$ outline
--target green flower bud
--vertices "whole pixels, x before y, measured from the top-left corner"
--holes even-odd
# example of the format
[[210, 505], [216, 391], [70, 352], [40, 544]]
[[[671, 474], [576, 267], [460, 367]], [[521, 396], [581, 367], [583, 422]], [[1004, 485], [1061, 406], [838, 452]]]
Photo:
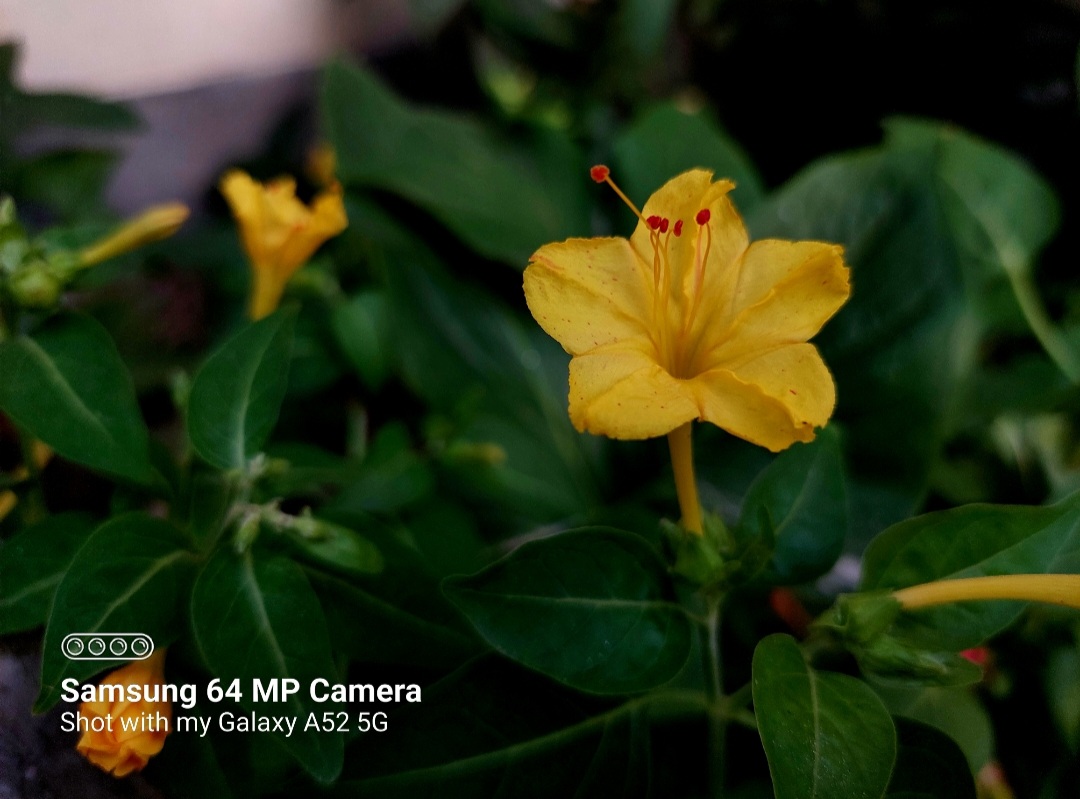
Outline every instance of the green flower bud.
[[24, 308], [45, 309], [54, 307], [58, 301], [63, 290], [63, 281], [49, 264], [42, 260], [35, 260], [23, 264], [21, 268], [13, 274], [8, 285], [10, 293], [17, 303]]

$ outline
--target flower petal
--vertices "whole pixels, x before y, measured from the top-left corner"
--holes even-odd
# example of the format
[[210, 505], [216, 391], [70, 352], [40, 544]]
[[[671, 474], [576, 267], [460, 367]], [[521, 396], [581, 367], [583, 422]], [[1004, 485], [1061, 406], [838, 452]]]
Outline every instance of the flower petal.
[[[734, 267], [747, 246], [748, 238], [743, 221], [727, 195], [735, 187], [732, 182], [724, 179], [714, 182], [712, 171], [694, 169], [673, 178], [652, 195], [642, 211], [646, 219], [654, 215], [669, 219], [672, 226], [680, 219], [683, 223], [681, 236], [667, 235], [662, 240], [672, 272], [669, 276], [673, 290], [672, 299], [678, 315], [688, 312], [686, 305], [696, 283], [695, 267], [699, 255], [704, 256], [706, 240], [706, 230], [695, 221], [698, 211], [709, 209], [708, 235], [711, 239], [708, 258], [704, 265], [702, 311], [712, 304], [711, 298], [728, 295], [737, 273]], [[631, 238], [633, 248], [648, 265], [651, 273], [654, 252], [649, 228], [639, 221]]]
[[784, 405], [798, 427], [820, 427], [827, 423], [835, 405], [835, 386], [831, 375], [815, 347], [808, 342], [780, 347], [742, 364], [731, 370], [739, 379], [757, 386], [766, 395]]
[[[315, 198], [310, 211], [297, 200], [294, 195], [289, 195], [287, 207], [281, 211], [291, 220], [278, 259], [279, 277], [286, 280], [308, 261], [317, 249], [327, 240], [341, 233], [347, 226], [347, 219], [340, 185], [335, 184], [329, 189]], [[299, 215], [294, 215], [297, 206], [300, 211]]]
[[528, 306], [537, 322], [571, 354], [578, 355], [600, 346], [627, 339], [650, 340], [645, 320], [650, 312], [650, 288], [645, 281], [645, 266], [636, 256], [625, 239], [617, 238], [569, 239], [544, 246], [534, 254], [524, 274], [524, 290]]
[[770, 396], [759, 386], [745, 381], [729, 371], [717, 369], [702, 374], [690, 381], [698, 401], [701, 419], [716, 425], [738, 437], [775, 452], [785, 449], [797, 441], [810, 441], [814, 436], [812, 426], [795, 424], [791, 414], [782, 402]]
[[644, 439], [663, 435], [698, 416], [698, 407], [686, 382], [677, 380], [664, 371], [647, 352], [631, 344], [616, 344], [596, 349], [572, 359], [570, 366], [569, 412], [572, 422], [579, 431], [621, 439]]
[[727, 315], [731, 320], [728, 325], [716, 325], [705, 336], [701, 347], [703, 368], [707, 369], [728, 366], [732, 362], [772, 349], [781, 344], [803, 342], [815, 335], [846, 301], [850, 293], [849, 269], [844, 265], [842, 247], [818, 242], [790, 242], [774, 240], [762, 240], [751, 245], [743, 257], [738, 279]]

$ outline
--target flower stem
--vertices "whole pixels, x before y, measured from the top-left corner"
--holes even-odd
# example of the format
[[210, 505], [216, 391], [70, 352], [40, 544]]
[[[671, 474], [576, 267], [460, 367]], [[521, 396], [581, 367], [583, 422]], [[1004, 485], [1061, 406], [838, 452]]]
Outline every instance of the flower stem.
[[673, 466], [676, 487], [682, 518], [682, 525], [688, 530], [699, 535], [703, 534], [702, 516], [693, 466], [691, 421], [668, 433], [668, 443]]
[[723, 677], [720, 644], [721, 617], [723, 596], [709, 596], [708, 601], [708, 611], [704, 632], [708, 639], [705, 643], [706, 690], [710, 700], [708, 715], [708, 776], [710, 797], [720, 797], [724, 796], [726, 740], [727, 725], [730, 719], [728, 700], [723, 693]]
[[1060, 574], [1019, 574], [936, 581], [895, 591], [893, 596], [905, 610], [914, 610], [944, 604], [967, 601], [1010, 600], [1042, 602], [1080, 609], [1080, 575]]

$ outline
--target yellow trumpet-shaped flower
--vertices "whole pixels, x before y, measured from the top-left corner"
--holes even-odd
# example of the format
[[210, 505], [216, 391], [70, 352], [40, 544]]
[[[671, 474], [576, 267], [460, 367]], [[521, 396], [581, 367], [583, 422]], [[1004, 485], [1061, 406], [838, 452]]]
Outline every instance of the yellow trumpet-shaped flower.
[[125, 222], [111, 234], [79, 252], [79, 266], [88, 267], [140, 247], [171, 236], [176, 233], [189, 216], [189, 209], [183, 203], [173, 202], [149, 208], [137, 216]]
[[692, 466], [680, 477], [680, 463], [689, 464], [689, 422], [702, 419], [774, 452], [814, 437], [814, 428], [826, 425], [835, 405], [833, 380], [815, 347], [807, 342], [850, 296], [849, 275], [840, 246], [812, 241], [748, 240], [746, 228], [727, 195], [735, 185], [698, 168], [675, 177], [654, 193], [641, 212], [621, 193], [602, 166], [593, 168], [593, 180], [610, 183], [640, 219], [631, 237], [576, 239], [545, 245], [534, 254], [523, 278], [527, 304], [539, 324], [573, 356], [570, 366], [569, 415], [578, 430], [620, 439], [642, 439], [669, 434], [678, 485], [692, 482]]
[[220, 187], [239, 226], [243, 245], [252, 267], [253, 283], [249, 313], [252, 319], [260, 319], [272, 313], [280, 302], [286, 284], [292, 275], [303, 266], [326, 240], [342, 232], [348, 225], [340, 186], [335, 184], [314, 199], [310, 207], [306, 206], [296, 197], [294, 179], [278, 178], [263, 185], [238, 169], [225, 174]]
[[905, 610], [916, 610], [955, 602], [1009, 600], [1047, 603], [1080, 610], [1080, 574], [1010, 574], [941, 580], [917, 585], [894, 591], [893, 596]]
[[[81, 715], [90, 722], [77, 743], [77, 750], [95, 765], [116, 777], [123, 777], [146, 766], [150, 758], [159, 753], [170, 730], [172, 717], [171, 703], [163, 697], [165, 650], [159, 650], [145, 660], [132, 662], [112, 672], [102, 680], [101, 686], [118, 686], [117, 699], [83, 702], [80, 706]], [[138, 698], [131, 698], [136, 691]]]

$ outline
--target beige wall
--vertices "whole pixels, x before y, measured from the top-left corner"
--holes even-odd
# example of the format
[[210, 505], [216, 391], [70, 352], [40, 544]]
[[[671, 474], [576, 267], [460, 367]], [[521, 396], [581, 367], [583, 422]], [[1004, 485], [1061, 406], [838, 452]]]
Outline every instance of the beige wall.
[[23, 84], [34, 89], [67, 89], [123, 97], [161, 93], [226, 79], [272, 74], [315, 65], [333, 52], [346, 48], [377, 48], [404, 36], [408, 25], [407, 0], [0, 0], [0, 40], [15, 38], [23, 42], [21, 73]]

